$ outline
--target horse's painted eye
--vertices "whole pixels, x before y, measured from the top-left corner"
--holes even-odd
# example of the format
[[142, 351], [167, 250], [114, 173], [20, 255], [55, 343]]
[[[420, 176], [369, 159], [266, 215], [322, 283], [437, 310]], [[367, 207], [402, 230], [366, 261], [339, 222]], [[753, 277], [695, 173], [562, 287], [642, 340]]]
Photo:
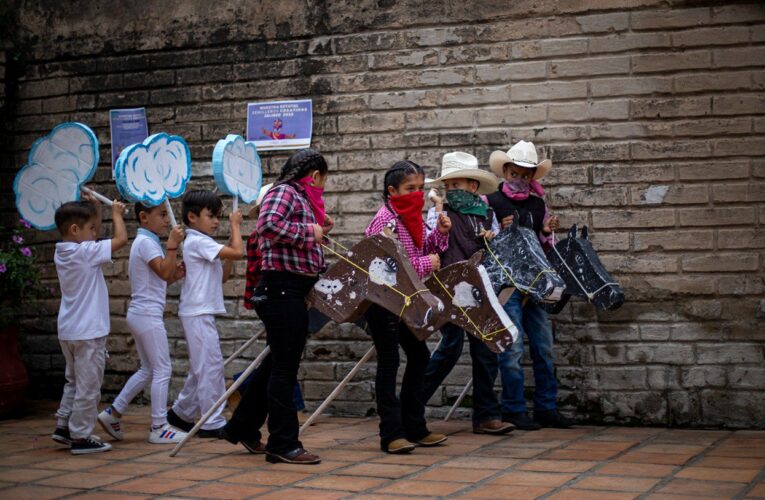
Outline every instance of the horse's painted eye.
[[574, 254], [574, 258], [575, 262], [578, 266], [583, 267], [585, 264], [585, 260], [583, 256], [579, 253], [575, 253], [577, 254]]
[[473, 286], [472, 291], [472, 295], [475, 300], [478, 304], [482, 304], [482, 296], [479, 289]]
[[384, 260], [388, 268], [389, 272], [397, 273], [398, 271], [398, 265], [396, 261], [393, 257], [385, 257]]

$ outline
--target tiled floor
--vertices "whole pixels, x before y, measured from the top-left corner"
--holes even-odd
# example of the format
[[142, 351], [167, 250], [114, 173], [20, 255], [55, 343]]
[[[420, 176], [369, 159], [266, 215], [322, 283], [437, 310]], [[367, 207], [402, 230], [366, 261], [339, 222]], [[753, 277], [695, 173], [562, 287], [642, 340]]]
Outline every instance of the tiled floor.
[[171, 448], [146, 443], [149, 418], [145, 408], [134, 407], [125, 419], [126, 439], [106, 453], [75, 457], [48, 438], [53, 428], [53, 404], [36, 405], [34, 413], [23, 419], [0, 421], [0, 498], [41, 500], [50, 498], [133, 499], [160, 496], [167, 498], [403, 498], [420, 497], [599, 499], [633, 499], [765, 498], [765, 431], [713, 431], [649, 428], [579, 427], [568, 430], [547, 429], [536, 432], [516, 432], [500, 437], [473, 435], [468, 421], [432, 422], [430, 429], [450, 434], [446, 447], [418, 448], [412, 455], [388, 456], [378, 450], [376, 419], [323, 418], [304, 435], [304, 444], [324, 459], [319, 466], [273, 465], [227, 442], [195, 439], [174, 458], [167, 456]]

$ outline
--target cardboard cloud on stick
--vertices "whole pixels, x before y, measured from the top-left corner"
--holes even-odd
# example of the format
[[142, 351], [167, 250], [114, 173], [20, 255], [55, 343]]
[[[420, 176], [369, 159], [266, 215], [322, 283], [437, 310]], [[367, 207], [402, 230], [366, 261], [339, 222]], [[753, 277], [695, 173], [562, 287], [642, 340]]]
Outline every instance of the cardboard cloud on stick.
[[219, 140], [213, 151], [212, 164], [213, 176], [220, 191], [233, 197], [234, 201], [233, 209], [237, 211], [239, 199], [249, 204], [257, 200], [262, 184], [262, 165], [254, 142], [245, 141], [240, 135], [230, 134], [224, 139]]

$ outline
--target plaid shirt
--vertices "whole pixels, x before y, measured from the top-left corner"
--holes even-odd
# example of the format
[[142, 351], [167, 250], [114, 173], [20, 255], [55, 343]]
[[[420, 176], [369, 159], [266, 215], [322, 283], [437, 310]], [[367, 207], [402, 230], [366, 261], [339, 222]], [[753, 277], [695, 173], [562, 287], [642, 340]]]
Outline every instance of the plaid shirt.
[[304, 194], [304, 189], [296, 183], [284, 183], [269, 189], [262, 203], [257, 225], [259, 249], [262, 256], [261, 271], [273, 270], [312, 274], [323, 272], [326, 266], [321, 246], [316, 242], [312, 225], [316, 223], [313, 210]]
[[406, 252], [415, 271], [421, 279], [431, 273], [432, 265], [428, 255], [443, 253], [448, 247], [449, 237], [448, 233], [442, 234], [436, 229], [429, 232], [423, 226], [423, 249], [417, 248], [410, 234], [403, 223], [399, 221], [397, 215], [384, 204], [379, 210], [366, 229], [365, 236], [369, 237], [379, 233], [392, 221], [396, 221], [394, 230]]
[[255, 289], [261, 277], [261, 264], [262, 256], [258, 244], [257, 228], [251, 234], [248, 239], [247, 246], [247, 255], [246, 282], [244, 296], [244, 307], [247, 309], [254, 309], [251, 300]]

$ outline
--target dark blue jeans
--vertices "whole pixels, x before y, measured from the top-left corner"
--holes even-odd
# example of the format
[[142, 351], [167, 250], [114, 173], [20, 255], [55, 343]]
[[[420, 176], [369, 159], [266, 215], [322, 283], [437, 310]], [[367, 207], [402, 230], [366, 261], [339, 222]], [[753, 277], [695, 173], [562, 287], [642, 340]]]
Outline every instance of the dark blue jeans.
[[510, 350], [499, 355], [502, 386], [502, 414], [527, 412], [527, 406], [524, 394], [524, 373], [520, 363], [524, 351], [523, 340], [525, 335], [528, 339], [535, 383], [534, 398], [534, 410], [540, 411], [557, 409], [557, 383], [554, 371], [553, 340], [551, 325], [547, 314], [540, 306], [529, 300], [523, 306], [523, 296], [516, 290], [503, 307], [519, 331], [519, 337]]
[[[468, 335], [469, 346], [472, 363], [473, 387], [473, 412], [472, 419], [474, 425], [479, 425], [485, 422], [499, 419], [500, 415], [498, 401], [493, 389], [494, 384], [498, 371], [498, 356], [489, 350], [484, 343], [472, 335]], [[428, 401], [451, 371], [457, 362], [463, 350], [465, 331], [461, 328], [452, 324], [448, 324], [441, 328], [441, 341], [428, 364], [425, 374], [423, 401]]]

